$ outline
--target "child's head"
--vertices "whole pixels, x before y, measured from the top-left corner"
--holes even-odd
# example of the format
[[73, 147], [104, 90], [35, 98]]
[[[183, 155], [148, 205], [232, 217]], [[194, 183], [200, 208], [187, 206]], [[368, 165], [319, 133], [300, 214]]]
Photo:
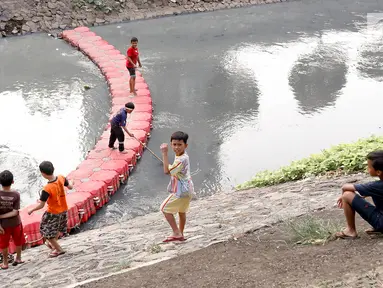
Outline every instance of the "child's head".
[[0, 173], [0, 184], [4, 187], [10, 187], [14, 182], [14, 178], [12, 173], [8, 170], [5, 170]]
[[43, 177], [47, 179], [54, 175], [54, 168], [53, 164], [49, 161], [43, 161], [39, 166], [40, 171]]
[[125, 104], [125, 109], [127, 113], [132, 113], [135, 107], [134, 103], [133, 102], [129, 102]]
[[381, 178], [383, 177], [383, 150], [375, 150], [377, 151], [370, 152], [367, 156], [368, 167], [368, 171], [371, 176], [377, 176]]
[[138, 43], [138, 39], [136, 37], [132, 37], [131, 39], [131, 43], [132, 47], [137, 47]]
[[189, 136], [186, 133], [179, 131], [175, 132], [171, 135], [171, 145], [173, 150], [177, 156], [179, 156], [183, 154], [188, 146], [187, 141]]

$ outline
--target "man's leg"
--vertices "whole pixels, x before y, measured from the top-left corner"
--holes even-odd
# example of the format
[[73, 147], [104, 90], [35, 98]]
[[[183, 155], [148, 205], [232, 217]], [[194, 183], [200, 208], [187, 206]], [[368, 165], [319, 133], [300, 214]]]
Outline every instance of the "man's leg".
[[111, 132], [109, 140], [109, 143], [108, 147], [110, 148], [114, 148], [114, 144], [116, 140], [117, 139], [116, 134], [113, 127], [111, 127]]

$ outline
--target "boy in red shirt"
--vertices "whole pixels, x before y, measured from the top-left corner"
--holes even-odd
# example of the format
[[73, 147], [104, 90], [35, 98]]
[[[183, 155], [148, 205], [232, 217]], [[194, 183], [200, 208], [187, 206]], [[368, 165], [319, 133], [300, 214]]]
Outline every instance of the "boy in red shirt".
[[130, 88], [130, 96], [136, 96], [135, 87], [136, 70], [137, 66], [137, 61], [140, 68], [142, 67], [139, 56], [138, 48], [137, 47], [138, 43], [138, 39], [134, 36], [131, 40], [131, 47], [129, 47], [127, 51], [126, 66], [130, 74], [130, 82], [129, 80]]
[[0, 190], [0, 249], [2, 250], [3, 262], [0, 268], [3, 270], [8, 269], [8, 249], [11, 236], [16, 247], [16, 251], [17, 255], [15, 260], [12, 265], [15, 266], [23, 263], [21, 256], [22, 247], [25, 243], [25, 237], [23, 232], [23, 228], [19, 214], [20, 204], [20, 195], [18, 192], [11, 189], [12, 184], [14, 183], [13, 179], [13, 175], [10, 171], [6, 170], [0, 173], [0, 183], [2, 187]]

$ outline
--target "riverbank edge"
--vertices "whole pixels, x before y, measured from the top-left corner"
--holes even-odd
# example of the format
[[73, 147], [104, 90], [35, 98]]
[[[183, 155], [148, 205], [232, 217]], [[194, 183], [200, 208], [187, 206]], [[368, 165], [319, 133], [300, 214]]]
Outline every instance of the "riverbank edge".
[[[24, 0], [10, 0], [0, 4], [0, 38], [4, 37], [25, 35], [40, 32], [46, 32], [52, 35], [60, 35], [62, 31], [69, 30], [82, 26], [90, 27], [121, 23], [147, 19], [153, 19], [181, 15], [232, 9], [237, 8], [297, 1], [295, 0], [238, 0], [234, 1], [226, 0], [172, 0], [147, 3], [141, 4], [142, 0], [120, 1], [121, 6], [110, 11], [105, 11], [94, 5], [83, 2], [85, 4], [80, 8], [73, 8], [73, 4], [82, 0], [68, 0], [57, 3], [55, 1], [40, 3], [38, 7], [33, 7]], [[110, 0], [103, 0], [107, 6], [108, 1], [117, 2]]]

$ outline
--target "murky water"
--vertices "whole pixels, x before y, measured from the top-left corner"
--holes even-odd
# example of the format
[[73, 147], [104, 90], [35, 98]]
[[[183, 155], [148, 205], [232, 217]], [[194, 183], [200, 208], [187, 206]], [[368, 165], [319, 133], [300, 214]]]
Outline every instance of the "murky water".
[[[188, 15], [100, 27], [92, 29], [124, 52], [132, 36], [138, 36], [143, 67], [142, 71], [150, 86], [155, 104], [154, 127], [149, 147], [160, 154], [159, 147], [162, 142], [169, 141], [170, 133], [179, 129], [190, 133], [189, 153], [198, 195], [203, 196], [224, 190], [228, 191], [235, 185], [251, 178], [256, 172], [266, 169], [274, 169], [338, 143], [349, 142], [374, 133], [381, 134], [381, 123], [372, 115], [379, 115], [382, 104], [383, 74], [381, 67], [383, 56], [382, 40], [383, 30], [380, 25], [366, 29], [366, 12], [383, 11], [383, 7], [375, 1], [366, 1], [363, 7], [343, 1], [327, 1], [296, 2], [201, 14]], [[155, 210], [166, 195], [165, 189], [169, 178], [162, 174], [161, 165], [149, 153], [145, 154], [126, 188], [115, 196], [112, 201], [100, 215], [92, 219], [86, 227], [94, 227], [140, 215]]]
[[[96, 138], [107, 122], [110, 103], [107, 87], [104, 83], [103, 77], [96, 67], [83, 55], [62, 41], [41, 34], [25, 37], [0, 39], [0, 120], [1, 124], [0, 149], [0, 170], [9, 169], [15, 174], [15, 188], [20, 189], [22, 196], [22, 205], [33, 203], [38, 199], [38, 194], [44, 182], [38, 171], [38, 166], [41, 161], [48, 160], [53, 161], [57, 172], [65, 174], [71, 171], [78, 165], [95, 142]], [[92, 89], [85, 91], [83, 85], [89, 85]]]
[[[381, 124], [377, 118], [383, 103], [383, 74], [382, 70], [383, 50], [383, 28], [380, 23], [366, 28], [367, 13], [383, 11], [382, 5], [372, 0], [365, 1], [363, 6], [345, 1], [313, 1], [296, 2], [143, 21], [100, 27], [92, 29], [124, 52], [132, 36], [138, 37], [145, 78], [150, 86], [155, 104], [154, 129], [148, 147], [159, 153], [160, 144], [169, 140], [170, 134], [176, 130], [184, 130], [190, 134], [189, 151], [197, 194], [202, 197], [220, 191], [228, 191], [235, 185], [251, 178], [256, 172], [266, 169], [274, 169], [338, 143], [349, 142], [373, 133], [381, 134]], [[70, 148], [61, 144], [58, 150], [52, 143], [42, 150], [40, 144], [27, 143], [34, 139], [45, 137], [47, 128], [36, 130], [28, 136], [29, 141], [24, 142], [25, 134], [12, 132], [3, 145], [8, 145], [11, 140], [15, 151], [33, 155], [32, 160], [49, 156], [56, 161], [64, 173], [74, 167], [73, 162], [79, 161], [85, 150], [80, 139], [89, 133], [89, 145], [98, 128], [107, 118], [98, 119], [93, 115], [107, 112], [109, 103], [105, 98], [84, 100], [88, 105], [66, 100], [64, 93], [58, 93], [70, 107], [35, 121], [34, 128], [39, 123], [52, 123], [51, 127], [61, 127], [59, 115], [77, 115], [65, 124], [65, 131], [71, 135]], [[117, 193], [106, 207], [86, 225], [85, 229], [124, 220], [156, 210], [166, 194], [167, 176], [163, 175], [160, 163], [148, 153], [145, 153], [126, 187]], [[79, 65], [83, 58], [76, 54], [72, 57], [54, 57], [72, 65], [64, 70], [72, 72], [57, 78], [64, 82], [79, 81], [85, 77], [95, 77], [94, 83], [99, 83], [99, 75], [92, 64], [86, 67]], [[27, 68], [11, 72], [3, 76], [3, 83], [16, 82], [18, 73], [33, 78], [34, 72], [24, 72], [37, 67], [40, 60], [31, 65], [28, 61], [18, 61]], [[72, 88], [73, 99], [88, 99], [89, 92], [84, 92], [80, 89]], [[47, 111], [57, 109], [56, 100], [46, 104], [33, 106]], [[48, 53], [54, 53], [57, 44], [64, 50], [65, 44], [55, 43], [51, 48], [38, 44]], [[52, 71], [47, 77], [35, 76], [44, 85], [51, 85]], [[10, 162], [25, 162], [19, 158], [9, 155]], [[21, 43], [14, 42], [12, 47], [22, 48]], [[32, 182], [37, 178], [34, 174], [28, 174]], [[37, 42], [39, 35], [27, 38]], [[58, 85], [53, 85], [47, 91], [55, 91]], [[21, 105], [13, 102], [12, 109]], [[78, 65], [86, 72], [79, 73]], [[65, 160], [58, 155], [67, 155]], [[43, 66], [47, 70], [49, 62]]]

